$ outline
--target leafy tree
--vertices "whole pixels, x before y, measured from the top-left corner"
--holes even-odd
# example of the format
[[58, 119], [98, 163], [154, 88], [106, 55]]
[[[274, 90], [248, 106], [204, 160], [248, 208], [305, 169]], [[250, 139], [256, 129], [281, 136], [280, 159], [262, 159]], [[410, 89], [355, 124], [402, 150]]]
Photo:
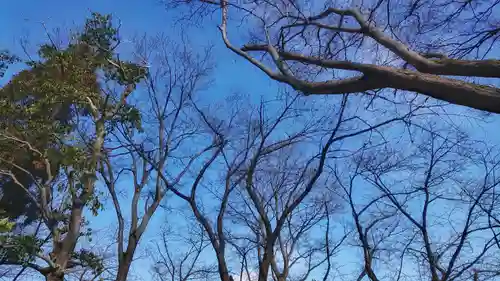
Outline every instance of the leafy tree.
[[[49, 44], [42, 45], [39, 50], [40, 60], [27, 62], [29, 68], [16, 75], [0, 91], [0, 148], [0, 168], [2, 192], [2, 205], [10, 218], [21, 220], [24, 225], [39, 222], [35, 235], [8, 235], [2, 249], [2, 263], [7, 264], [27, 266], [43, 274], [47, 280], [63, 280], [66, 272], [69, 268], [91, 266], [98, 272], [103, 269], [97, 256], [85, 250], [74, 252], [78, 240], [84, 233], [85, 219], [82, 212], [88, 207], [96, 215], [101, 205], [95, 189], [96, 174], [106, 136], [111, 129], [119, 123], [137, 126], [139, 121], [137, 111], [126, 104], [127, 98], [135, 89], [135, 85], [146, 73], [144, 67], [119, 60], [114, 51], [120, 42], [117, 29], [113, 26], [111, 16], [93, 13], [75, 39], [64, 48]], [[103, 85], [108, 83], [115, 83], [122, 89], [119, 94], [105, 91]], [[42, 233], [46, 238], [37, 238]], [[47, 240], [52, 245], [46, 246]]]
[[19, 60], [16, 56], [12, 55], [9, 51], [5, 50], [0, 50], [0, 78], [2, 78], [5, 74], [5, 72], [10, 64], [11, 64], [18, 61]]
[[6, 211], [0, 210], [0, 234], [3, 233], [10, 232], [15, 225], [16, 224], [8, 220], [10, 219], [6, 217], [4, 217], [4, 212]]

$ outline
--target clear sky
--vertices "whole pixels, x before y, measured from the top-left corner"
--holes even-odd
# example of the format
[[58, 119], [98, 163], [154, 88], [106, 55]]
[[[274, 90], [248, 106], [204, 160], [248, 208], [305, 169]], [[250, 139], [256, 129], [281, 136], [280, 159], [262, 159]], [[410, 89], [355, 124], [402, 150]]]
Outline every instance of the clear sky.
[[[81, 25], [89, 14], [89, 11], [96, 11], [102, 13], [111, 13], [114, 17], [122, 22], [121, 34], [124, 38], [131, 37], [137, 33], [146, 33], [153, 35], [161, 32], [172, 37], [177, 36], [171, 27], [172, 19], [175, 15], [167, 10], [155, 0], [132, 1], [128, 0], [96, 0], [78, 1], [56, 0], [18, 0], [14, 1], [5, 1], [0, 10], [0, 49], [10, 49], [15, 53], [22, 54], [19, 41], [24, 38], [35, 44], [46, 40], [46, 36], [41, 23], [45, 23], [50, 30], [57, 27], [61, 28], [63, 33], [66, 29]], [[214, 43], [214, 57], [217, 63], [217, 70], [214, 77], [216, 84], [207, 93], [206, 99], [218, 99], [232, 91], [242, 90], [246, 93], [251, 93], [257, 97], [263, 94], [272, 94], [277, 89], [276, 84], [244, 60], [231, 53], [223, 46], [216, 26], [212, 24], [202, 29], [190, 29], [190, 39], [197, 45]], [[161, 224], [162, 215], [156, 215], [150, 226], [150, 230], [145, 237], [144, 242], [152, 239], [151, 234], [155, 234]], [[147, 273], [149, 269], [146, 262], [135, 264], [135, 269], [138, 274], [144, 274], [144, 280], [149, 280]], [[100, 216], [100, 226], [107, 227], [112, 219], [114, 214], [109, 213], [109, 221], [106, 216]], [[475, 130], [477, 134], [484, 135], [488, 128]], [[8, 73], [0, 83], [0, 85], [4, 83], [12, 72]], [[498, 126], [498, 121], [491, 126]], [[37, 50], [34, 45], [31, 50]]]
[[[41, 22], [45, 23], [48, 29], [61, 28], [62, 32], [76, 26], [81, 26], [87, 16], [90, 15], [89, 11], [95, 11], [111, 15], [122, 23], [121, 34], [123, 38], [130, 38], [136, 34], [141, 34], [145, 32], [152, 35], [163, 33], [169, 36], [176, 37], [175, 31], [171, 27], [172, 20], [175, 16], [174, 12], [170, 12], [156, 0], [135, 1], [127, 0], [98, 0], [76, 1], [52, 0], [47, 1], [19, 0], [6, 2], [0, 10], [0, 24], [2, 28], [0, 35], [0, 49], [7, 48], [22, 54], [19, 44], [20, 39], [26, 38], [32, 43], [44, 42], [46, 38]], [[253, 71], [251, 66], [226, 50], [221, 44], [218, 30], [215, 25], [209, 25], [202, 29], [189, 29], [189, 38], [194, 44], [199, 45], [215, 44], [214, 53], [218, 67], [216, 77], [217, 85], [224, 89], [237, 90], [245, 82], [245, 91], [268, 91], [272, 84], [276, 84], [264, 78], [264, 75], [257, 71]], [[36, 51], [33, 45], [30, 51]], [[218, 95], [215, 88], [213, 95]]]
[[[37, 49], [37, 44], [46, 42], [47, 38], [42, 22], [50, 32], [59, 27], [64, 37], [65, 31], [81, 26], [92, 10], [104, 14], [112, 14], [114, 19], [122, 22], [120, 33], [123, 39], [131, 38], [135, 35], [146, 33], [153, 36], [160, 33], [174, 38], [178, 36], [178, 29], [171, 28], [172, 20], [175, 14], [166, 10], [158, 1], [154, 0], [133, 1], [129, 0], [94, 0], [76, 1], [54, 0], [43, 1], [31, 0], [20, 0], [5, 2], [0, 10], [0, 49], [9, 49], [14, 53], [23, 56], [23, 51], [19, 42], [26, 39], [30, 43], [29, 53], [35, 53]], [[231, 53], [222, 45], [216, 25], [208, 25], [202, 30], [194, 28], [184, 32], [190, 32], [189, 37], [194, 46], [205, 46], [209, 44], [214, 44], [213, 57], [216, 61], [217, 67], [214, 78], [217, 83], [206, 92], [206, 101], [219, 99], [233, 91], [241, 91], [254, 94], [257, 98], [262, 94], [273, 94], [276, 89], [276, 83], [271, 81], [260, 72], [256, 70], [246, 62]], [[115, 228], [115, 222], [114, 211], [108, 207], [106, 212], [100, 215], [98, 220], [93, 220], [93, 229], [105, 229], [97, 234], [98, 237], [109, 236], [106, 231]], [[151, 223], [147, 232], [142, 241], [144, 245], [153, 239], [159, 232], [163, 218], [160, 211], [153, 219]], [[145, 280], [150, 280], [148, 273], [150, 268], [148, 261], [134, 263], [134, 272]], [[19, 68], [14, 67], [9, 69], [4, 77], [0, 81], [0, 85], [6, 83]], [[124, 210], [128, 204], [123, 204]]]

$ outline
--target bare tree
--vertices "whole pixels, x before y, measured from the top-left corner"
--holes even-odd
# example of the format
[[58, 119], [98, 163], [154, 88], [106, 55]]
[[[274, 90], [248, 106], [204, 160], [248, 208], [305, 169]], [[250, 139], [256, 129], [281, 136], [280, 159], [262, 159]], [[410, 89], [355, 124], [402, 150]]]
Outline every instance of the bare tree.
[[160, 242], [155, 242], [155, 254], [153, 260], [154, 264], [153, 269], [154, 276], [161, 281], [179, 281], [202, 280], [211, 280], [218, 275], [217, 264], [207, 261], [203, 261], [202, 257], [207, 248], [210, 246], [210, 241], [208, 240], [204, 231], [199, 224], [186, 229], [181, 228], [176, 231], [170, 230], [162, 230]]
[[[216, 11], [220, 14], [219, 28], [223, 42], [229, 50], [248, 61], [272, 79], [289, 85], [307, 95], [327, 95], [353, 93], [378, 93], [384, 89], [414, 92], [451, 103], [496, 113], [500, 112], [500, 91], [497, 83], [500, 76], [500, 63], [495, 54], [500, 36], [498, 10], [500, 6], [499, 1], [462, 1], [458, 0], [444, 1], [414, 0], [405, 2], [389, 0], [351, 1], [251, 1], [207, 0], [193, 1], [174, 0], [165, 2], [173, 6], [189, 4], [191, 17], [210, 14]], [[238, 24], [230, 25], [235, 21], [244, 21], [250, 27], [248, 43], [241, 47], [233, 43], [229, 34]], [[263, 54], [261, 60], [255, 54]]]
[[498, 167], [498, 155], [495, 150], [481, 143], [475, 142], [462, 133], [446, 128], [437, 128], [429, 126], [420, 136], [413, 147], [405, 151], [387, 147], [373, 151], [364, 150], [356, 158], [353, 165], [347, 169], [336, 168], [335, 172], [340, 189], [351, 209], [352, 221], [357, 231], [357, 239], [364, 260], [360, 276], [366, 276], [373, 281], [381, 280], [386, 277], [398, 280], [456, 280], [487, 279], [498, 275], [498, 234], [499, 223], [489, 219], [488, 210], [495, 201], [499, 181], [496, 175]]
[[69, 281], [111, 281], [115, 279], [117, 271], [117, 260], [112, 250], [115, 245], [113, 241], [106, 238], [105, 231], [102, 231], [102, 234], [95, 234], [91, 235], [94, 239], [91, 247], [86, 247], [87, 251], [92, 252], [95, 258], [87, 261], [91, 266], [75, 268], [67, 272], [65, 278]]
[[[138, 131], [125, 126], [118, 127], [105, 151], [100, 171], [112, 200], [118, 223], [118, 228], [116, 237], [118, 261], [117, 281], [126, 281], [141, 238], [144, 234], [154, 214], [169, 191], [182, 183], [188, 171], [212, 151], [218, 151], [219, 142], [205, 141], [196, 112], [192, 110], [192, 100], [205, 83], [210, 70], [209, 49], [205, 52], [203, 57], [197, 57], [195, 53], [191, 52], [188, 45], [175, 44], [162, 36], [151, 38], [145, 36], [136, 40], [136, 55], [139, 60], [150, 65], [149, 73], [143, 84], [147, 97], [147, 101], [137, 99], [137, 106], [141, 111], [141, 120], [142, 128]], [[131, 211], [129, 218], [124, 213], [123, 205], [128, 204]], [[120, 197], [122, 193], [133, 196], [129, 203]], [[132, 184], [123, 183], [124, 179], [131, 179]], [[131, 219], [127, 230], [126, 218]], [[193, 146], [192, 142], [199, 142], [200, 145]], [[158, 170], [162, 173], [160, 178]]]
[[[293, 93], [285, 93], [274, 100], [262, 100], [256, 107], [246, 108], [247, 102], [229, 100], [229, 109], [224, 109], [226, 117], [212, 118], [214, 111], [198, 109], [216, 139], [220, 139], [220, 147], [207, 161], [201, 170], [195, 170], [192, 183], [183, 187], [171, 187], [172, 192], [189, 205], [195, 218], [204, 228], [216, 255], [220, 280], [230, 281], [235, 272], [242, 278], [251, 274], [249, 270], [254, 264], [260, 281], [268, 280], [270, 270], [276, 280], [285, 280], [291, 277], [290, 268], [295, 264], [305, 264], [307, 268], [303, 273], [293, 277], [304, 281], [310, 272], [321, 265], [327, 263], [344, 237], [337, 239], [323, 237], [312, 247], [301, 245], [313, 227], [318, 227], [330, 219], [334, 209], [334, 203], [314, 200], [326, 189], [317, 186], [325, 185], [328, 177], [323, 173], [327, 160], [332, 157], [346, 157], [342, 142], [355, 139], [365, 134], [382, 134], [383, 128], [390, 124], [404, 123], [414, 116], [426, 112], [421, 106], [391, 118], [367, 122], [348, 109], [359, 105], [349, 105], [347, 95], [343, 97], [341, 105], [327, 106], [320, 111], [301, 105], [299, 96]], [[167, 177], [166, 172], [156, 169], [162, 179]], [[239, 258], [236, 265], [234, 255]], [[229, 120], [225, 122], [216, 121], [221, 119]], [[231, 269], [238, 266], [238, 272]]]
[[[281, 148], [282, 151], [276, 153], [275, 157], [268, 157], [261, 159], [262, 163], [253, 176], [253, 190], [259, 199], [258, 209], [244, 190], [237, 190], [235, 198], [229, 204], [227, 215], [228, 219], [232, 223], [230, 229], [239, 229], [236, 231], [228, 231], [228, 242], [241, 260], [240, 279], [250, 279], [249, 272], [259, 272], [261, 266], [267, 266], [262, 262], [265, 251], [268, 237], [266, 224], [274, 225], [281, 216], [291, 195], [298, 190], [303, 163], [294, 154], [294, 144], [287, 148]], [[282, 226], [281, 231], [277, 232], [275, 244], [272, 249], [272, 255], [268, 264], [272, 279], [277, 281], [288, 280], [307, 280], [313, 272], [325, 264], [331, 258], [347, 236], [347, 234], [336, 237], [332, 234], [333, 228], [329, 221], [335, 218], [336, 211], [339, 207], [335, 199], [325, 194], [313, 192], [312, 198], [303, 200], [299, 206], [288, 214]], [[264, 210], [265, 218], [261, 219], [257, 209]], [[324, 235], [316, 236], [315, 232], [324, 232]]]

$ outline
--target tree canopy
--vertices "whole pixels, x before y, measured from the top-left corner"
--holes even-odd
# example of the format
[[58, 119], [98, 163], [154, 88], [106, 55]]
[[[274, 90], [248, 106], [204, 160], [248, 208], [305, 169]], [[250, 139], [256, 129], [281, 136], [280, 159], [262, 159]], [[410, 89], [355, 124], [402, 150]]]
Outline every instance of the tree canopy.
[[[132, 108], [125, 109], [127, 96], [134, 90], [136, 84], [145, 74], [144, 69], [134, 64], [118, 60], [113, 50], [118, 43], [117, 30], [112, 26], [111, 17], [93, 13], [75, 39], [66, 46], [56, 46], [53, 42], [41, 46], [38, 53], [40, 60], [25, 62], [29, 68], [18, 73], [0, 90], [1, 104], [0, 115], [2, 120], [0, 142], [1, 148], [0, 163], [2, 195], [0, 201], [7, 217], [20, 226], [41, 223], [48, 234], [48, 241], [52, 241], [52, 248], [49, 252], [48, 265], [42, 266], [35, 263], [47, 241], [32, 235], [15, 235], [3, 241], [5, 263], [29, 265], [51, 280], [62, 278], [67, 267], [75, 267], [71, 259], [81, 260], [79, 264], [92, 257], [92, 252], [74, 252], [77, 241], [82, 234], [80, 228], [85, 221], [82, 212], [86, 205], [96, 214], [100, 207], [99, 199], [94, 191], [97, 167], [109, 123], [124, 122], [138, 122]], [[112, 80], [125, 88], [121, 96], [114, 97], [104, 91], [102, 85]], [[81, 131], [85, 125], [90, 131]], [[88, 122], [95, 124], [88, 127]]]

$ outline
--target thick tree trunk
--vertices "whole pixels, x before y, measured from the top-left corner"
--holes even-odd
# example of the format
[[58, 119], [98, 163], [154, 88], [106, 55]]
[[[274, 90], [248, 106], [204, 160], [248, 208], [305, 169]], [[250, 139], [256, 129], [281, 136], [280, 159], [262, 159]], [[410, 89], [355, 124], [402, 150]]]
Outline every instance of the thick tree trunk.
[[118, 281], [126, 281], [129, 273], [132, 262], [132, 259], [130, 258], [125, 258], [121, 264], [119, 266], [116, 278], [115, 280]]
[[274, 248], [275, 242], [277, 239], [276, 233], [279, 233], [281, 228], [281, 227], [279, 222], [276, 230], [267, 236], [266, 240], [266, 245], [264, 249], [264, 253], [263, 253], [261, 262], [259, 264], [259, 276], [258, 281], [267, 281], [272, 262], [274, 259]]
[[64, 274], [60, 272], [50, 272], [52, 273], [48, 273], [45, 277], [46, 281], [64, 281]]
[[233, 280], [229, 274], [224, 254], [219, 251], [216, 250], [216, 254], [218, 262], [218, 268], [220, 279], [222, 281], [233, 281]]
[[[486, 78], [500, 78], [500, 60], [460, 60], [444, 59], [434, 62], [424, 58], [414, 52], [402, 51], [403, 45], [396, 42], [390, 42], [398, 46], [391, 48], [415, 67], [417, 71], [385, 66], [358, 63], [349, 61], [326, 60], [318, 57], [308, 56], [302, 54], [282, 51], [276, 54], [281, 60], [300, 62], [309, 65], [313, 65], [328, 69], [346, 70], [360, 72], [361, 76], [352, 78], [319, 82], [312, 82], [301, 79], [286, 71], [275, 72], [263, 67], [264, 72], [271, 78], [277, 81], [285, 83], [306, 94], [329, 95], [355, 93], [362, 93], [370, 90], [391, 89], [411, 91], [451, 103], [489, 112], [500, 113], [500, 88], [486, 85], [482, 85], [446, 77], [451, 76]], [[246, 51], [259, 51], [270, 52], [270, 47], [266, 45], [247, 45], [241, 50]], [[230, 46], [239, 55], [251, 60], [249, 56], [240, 50]]]
[[480, 110], [496, 113], [500, 113], [500, 88], [465, 82], [460, 80], [437, 76], [435, 75], [406, 70], [399, 70], [387, 67], [378, 67], [372, 71], [366, 71], [362, 77], [342, 80], [338, 81], [316, 82], [288, 81], [285, 77], [285, 83], [289, 84], [296, 89], [302, 91], [306, 94], [321, 94], [323, 95], [334, 94], [357, 93], [372, 90], [387, 88], [416, 92], [439, 100]]
[[466, 106], [477, 109], [496, 113], [500, 113], [500, 88], [491, 87], [462, 81], [428, 74], [419, 73], [412, 71], [399, 71], [390, 78], [390, 84], [393, 88], [417, 92], [434, 98], [454, 104]]
[[129, 235], [129, 239], [126, 252], [125, 253], [121, 253], [122, 255], [120, 259], [119, 260], [118, 271], [116, 276], [115, 281], [125, 281], [127, 280], [130, 269], [136, 249], [140, 237], [138, 238], [133, 234]]
[[268, 258], [265, 253], [262, 261], [259, 267], [259, 274], [258, 281], [267, 281], [269, 272], [270, 264], [269, 256]]

